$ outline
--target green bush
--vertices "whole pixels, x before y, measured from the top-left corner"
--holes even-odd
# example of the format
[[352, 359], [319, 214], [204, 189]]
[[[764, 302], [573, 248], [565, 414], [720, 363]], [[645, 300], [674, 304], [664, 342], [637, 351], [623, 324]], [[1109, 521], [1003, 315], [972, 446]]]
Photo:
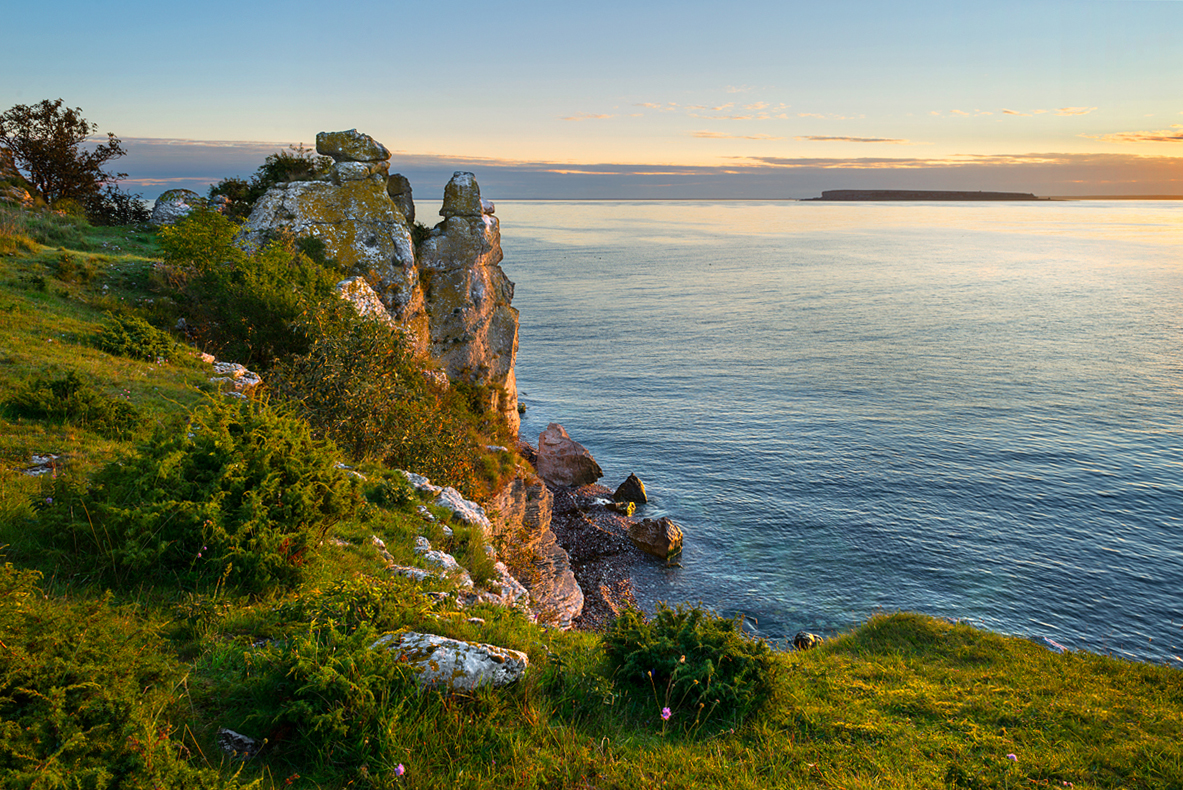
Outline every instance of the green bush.
[[342, 300], [331, 300], [299, 324], [301, 332], [312, 339], [308, 353], [286, 359], [274, 369], [270, 382], [275, 393], [297, 404], [316, 431], [331, 438], [354, 458], [384, 461], [390, 467], [410, 470], [429, 477], [439, 485], [451, 485], [473, 497], [476, 493], [478, 460], [484, 449], [471, 432], [476, 423], [461, 395], [434, 387], [423, 374], [423, 363], [410, 352], [401, 334], [379, 322], [359, 318], [351, 306]]
[[319, 263], [300, 250], [301, 243], [315, 255], [324, 250], [285, 235], [279, 236], [250, 256], [233, 243], [237, 225], [209, 209], [198, 209], [172, 226], [160, 230], [169, 274], [165, 286], [180, 305], [188, 326], [198, 343], [212, 349], [218, 356], [252, 366], [266, 367], [279, 357], [306, 352], [310, 341], [296, 321], [332, 293], [340, 274], [331, 262]]
[[112, 606], [108, 599], [74, 602], [45, 596], [33, 571], [20, 571], [7, 564], [0, 568], [0, 715], [0, 783], [3, 787], [54, 790], [69, 788], [218, 788], [230, 785], [213, 770], [193, 768], [184, 758], [188, 750], [177, 736], [183, 672], [152, 625], [136, 610]]
[[237, 225], [214, 210], [204, 207], [196, 207], [190, 213], [173, 224], [164, 226], [158, 231], [157, 239], [163, 251], [166, 262], [177, 265], [194, 267], [198, 272], [205, 272], [219, 265], [232, 265], [245, 257], [245, 253], [233, 243], [238, 230]]
[[620, 687], [628, 693], [634, 705], [656, 716], [665, 708], [670, 708], [669, 716], [683, 725], [726, 717], [738, 722], [768, 698], [771, 688], [772, 650], [764, 641], [745, 637], [739, 617], [730, 619], [717, 616], [699, 607], [670, 607], [660, 603], [651, 621], [635, 609], [624, 610], [603, 637], [609, 664]]
[[112, 354], [153, 362], [159, 359], [169, 359], [175, 354], [176, 344], [170, 336], [137, 316], [118, 316], [108, 313], [108, 320], [100, 330], [97, 342], [98, 348]]
[[53, 379], [38, 377], [29, 380], [14, 393], [7, 402], [8, 410], [17, 416], [66, 422], [111, 438], [126, 437], [140, 427], [141, 417], [137, 409], [129, 403], [106, 396], [71, 371], [61, 378]]
[[313, 440], [305, 423], [259, 402], [213, 401], [193, 413], [187, 427], [178, 432], [159, 429], [135, 456], [104, 466], [85, 491], [64, 478], [54, 481], [40, 518], [45, 531], [77, 566], [102, 575], [117, 583], [140, 583], [155, 576], [188, 586], [208, 586], [223, 578], [250, 593], [297, 582], [305, 562], [335, 522], [356, 512], [361, 499], [353, 484], [337, 466], [333, 447]]
[[224, 197], [229, 201], [226, 207], [227, 214], [238, 219], [246, 219], [256, 201], [269, 189], [280, 184], [296, 181], [307, 181], [321, 179], [330, 173], [333, 163], [330, 157], [318, 155], [301, 145], [289, 147], [289, 151], [280, 151], [266, 157], [264, 164], [260, 166], [250, 180], [234, 177], [224, 179], [209, 189], [209, 198]]

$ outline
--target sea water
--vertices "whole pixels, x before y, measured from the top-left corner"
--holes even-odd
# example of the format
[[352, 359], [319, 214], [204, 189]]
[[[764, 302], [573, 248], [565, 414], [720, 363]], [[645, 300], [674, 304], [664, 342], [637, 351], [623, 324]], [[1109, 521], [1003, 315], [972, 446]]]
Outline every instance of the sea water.
[[556, 421], [593, 452], [612, 488], [633, 471], [645, 482], [652, 501], [638, 515], [672, 517], [686, 532], [681, 568], [646, 562], [636, 578], [641, 603], [700, 601], [726, 615], [741, 614], [760, 635], [781, 640], [800, 630], [837, 633], [879, 612], [916, 611], [1063, 645], [1160, 662], [1183, 661], [1183, 202], [867, 203], [674, 201], [670, 202], [499, 202], [504, 260], [521, 318], [517, 372], [527, 441]]

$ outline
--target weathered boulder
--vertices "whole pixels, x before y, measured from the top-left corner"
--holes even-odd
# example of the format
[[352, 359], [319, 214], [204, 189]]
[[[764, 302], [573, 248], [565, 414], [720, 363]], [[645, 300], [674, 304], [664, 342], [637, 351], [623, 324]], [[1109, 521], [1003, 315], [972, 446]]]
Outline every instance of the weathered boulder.
[[490, 503], [490, 511], [496, 514], [493, 520], [493, 539], [503, 556], [514, 558], [518, 577], [530, 592], [532, 609], [538, 621], [568, 630], [584, 608], [584, 595], [571, 568], [569, 555], [558, 543], [551, 526], [553, 497], [543, 481], [534, 475], [516, 477], [504, 486]]
[[187, 189], [172, 189], [164, 192], [156, 199], [150, 220], [151, 225], [160, 226], [172, 224], [191, 213], [196, 207], [205, 205], [206, 201], [195, 192]]
[[574, 441], [560, 424], [550, 423], [545, 431], [540, 434], [536, 465], [537, 472], [547, 483], [561, 487], [575, 487], [593, 483], [603, 475], [602, 470], [589, 451], [582, 445]]
[[413, 225], [415, 218], [415, 211], [412, 187], [408, 179], [401, 174], [396, 173], [389, 176], [387, 180], [387, 193], [395, 204], [399, 207], [407, 221], [408, 225]]
[[222, 385], [225, 391], [247, 396], [256, 389], [262, 382], [261, 376], [238, 363], [222, 362], [214, 362], [213, 366], [216, 376], [211, 378], [209, 382]]
[[644, 519], [640, 522], [631, 524], [628, 528], [628, 535], [637, 546], [644, 551], [661, 559], [667, 559], [681, 552], [683, 541], [683, 533], [680, 527], [666, 516], [656, 520]]
[[635, 474], [631, 473], [628, 477], [616, 490], [613, 496], [614, 501], [619, 502], [628, 502], [640, 504], [647, 504], [647, 500], [646, 491], [643, 483]]
[[316, 150], [318, 154], [330, 156], [336, 162], [383, 162], [390, 159], [390, 152], [381, 144], [368, 135], [359, 132], [355, 129], [345, 131], [329, 132], [319, 132], [316, 137]]
[[502, 415], [514, 435], [520, 426], [514, 365], [518, 346], [518, 311], [511, 306], [514, 286], [499, 266], [502, 257], [498, 219], [482, 210], [479, 186], [471, 173], [457, 172], [447, 185], [441, 215], [445, 218], [419, 246], [417, 262], [424, 291], [429, 324], [431, 353], [442, 362], [450, 379], [484, 386], [488, 409]]
[[821, 636], [805, 631], [800, 631], [794, 636], [793, 643], [795, 649], [803, 651], [815, 648], [821, 645], [824, 641]]
[[363, 277], [354, 277], [340, 281], [335, 287], [339, 296], [352, 304], [360, 316], [394, 326], [395, 322], [376, 293]]
[[418, 683], [421, 689], [439, 687], [459, 691], [470, 691], [480, 686], [504, 687], [522, 678], [528, 667], [528, 657], [522, 652], [485, 644], [465, 642], [430, 634], [410, 632], [383, 636], [372, 645], [372, 649], [382, 649], [394, 652], [417, 673]]

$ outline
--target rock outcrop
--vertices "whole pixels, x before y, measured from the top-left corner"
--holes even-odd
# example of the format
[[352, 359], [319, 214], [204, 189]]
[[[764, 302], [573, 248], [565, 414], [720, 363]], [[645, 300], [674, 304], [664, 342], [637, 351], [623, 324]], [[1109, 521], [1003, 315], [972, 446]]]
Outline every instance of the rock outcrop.
[[328, 181], [294, 182], [271, 189], [257, 202], [239, 236], [245, 247], [259, 247], [275, 230], [322, 239], [328, 256], [337, 260], [354, 276], [364, 278], [396, 324], [404, 329], [416, 353], [438, 358], [449, 379], [476, 385], [488, 408], [502, 415], [515, 435], [520, 425], [514, 369], [518, 342], [518, 313], [511, 305], [514, 286], [499, 266], [502, 259], [499, 226], [492, 203], [481, 199], [479, 187], [472, 173], [457, 172], [446, 186], [441, 221], [416, 250], [411, 232], [415, 211], [409, 182], [399, 174], [388, 176], [389, 150], [368, 136], [353, 130], [343, 132], [323, 132], [317, 135], [317, 152], [335, 159]]
[[485, 644], [471, 643], [429, 634], [409, 632], [404, 634], [382, 636], [372, 645], [372, 649], [384, 649], [394, 652], [416, 672], [420, 688], [438, 687], [456, 691], [470, 691], [480, 686], [502, 687], [517, 681], [524, 675], [528, 666], [528, 657], [522, 652]]
[[24, 206], [32, 206], [31, 186], [19, 171], [16, 166], [14, 157], [11, 151], [5, 148], [0, 148], [0, 202], [6, 202]]
[[187, 189], [172, 189], [164, 192], [156, 199], [149, 223], [157, 227], [172, 224], [191, 213], [196, 207], [205, 205], [206, 201], [195, 192]]
[[256, 203], [240, 234], [240, 241], [249, 248], [258, 248], [274, 231], [285, 231], [297, 236], [310, 236], [323, 240], [328, 257], [336, 259], [349, 273], [365, 278], [395, 322], [407, 330], [419, 353], [427, 352], [427, 320], [408, 220], [386, 192], [389, 151], [367, 135], [352, 130], [317, 134], [317, 152], [335, 159], [330, 181], [294, 182], [272, 188]]
[[515, 436], [520, 425], [514, 367], [518, 345], [518, 311], [511, 306], [514, 286], [499, 266], [502, 259], [499, 224], [491, 204], [483, 201], [473, 173], [456, 172], [446, 187], [440, 215], [445, 218], [419, 247], [417, 258], [430, 329], [430, 352], [440, 360], [450, 378], [486, 387], [487, 407], [503, 416]]
[[536, 465], [537, 472], [548, 484], [561, 487], [575, 487], [595, 483], [604, 473], [589, 451], [582, 445], [572, 440], [561, 424], [550, 423], [545, 431], [540, 434]]

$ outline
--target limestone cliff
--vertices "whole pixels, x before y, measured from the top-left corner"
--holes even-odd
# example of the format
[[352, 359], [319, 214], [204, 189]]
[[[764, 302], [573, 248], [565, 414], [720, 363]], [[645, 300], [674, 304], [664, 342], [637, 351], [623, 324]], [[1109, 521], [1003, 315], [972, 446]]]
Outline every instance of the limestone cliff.
[[324, 240], [328, 256], [337, 259], [352, 275], [365, 277], [395, 322], [406, 330], [416, 352], [438, 358], [450, 379], [485, 387], [489, 407], [502, 414], [515, 435], [520, 425], [514, 369], [518, 340], [518, 314], [511, 304], [514, 286], [498, 265], [502, 261], [499, 227], [491, 202], [483, 201], [472, 173], [456, 173], [445, 189], [442, 219], [417, 251], [412, 240], [410, 217], [415, 216], [410, 185], [402, 175], [388, 176], [390, 154], [385, 147], [368, 136], [353, 130], [317, 134], [317, 152], [332, 157], [335, 163], [330, 181], [296, 182], [271, 189], [256, 204], [240, 235], [244, 245], [258, 246], [277, 230]]

